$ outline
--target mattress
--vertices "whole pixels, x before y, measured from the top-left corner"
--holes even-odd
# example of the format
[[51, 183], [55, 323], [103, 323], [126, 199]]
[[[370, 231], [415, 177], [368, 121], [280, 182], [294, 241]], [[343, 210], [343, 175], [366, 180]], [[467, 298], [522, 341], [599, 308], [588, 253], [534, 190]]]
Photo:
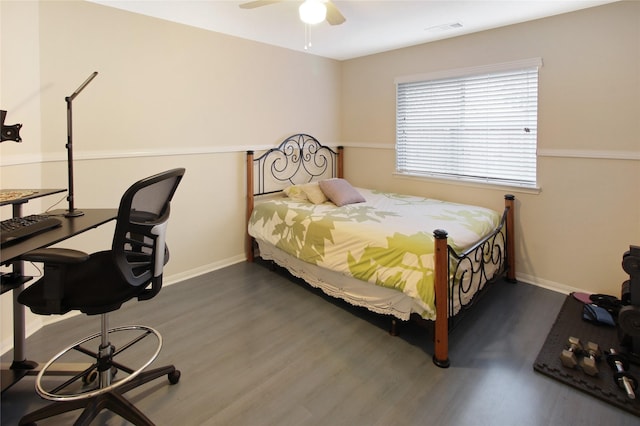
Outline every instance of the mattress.
[[[426, 319], [435, 319], [434, 262], [434, 229], [445, 229], [448, 233], [448, 244], [456, 252], [462, 252], [493, 231], [499, 225], [501, 217], [497, 212], [481, 207], [358, 188], [366, 201], [339, 207], [329, 202], [316, 204], [306, 201], [298, 201], [282, 196], [257, 203], [250, 218], [248, 232], [260, 243], [260, 255], [264, 258], [271, 258], [298, 276], [309, 265], [314, 266], [302, 278], [333, 296], [339, 297], [355, 305], [365, 306], [376, 312], [391, 314], [405, 320], [413, 311]], [[464, 288], [459, 299], [454, 301], [451, 314], [455, 313], [483, 284], [463, 282], [458, 285]], [[365, 287], [354, 290], [344, 288], [342, 277], [355, 279], [356, 284], [367, 283]], [[372, 296], [363, 288], [383, 288], [382, 296]], [[320, 286], [320, 282], [332, 283], [332, 287]], [[325, 280], [324, 275], [329, 270], [332, 277]], [[459, 289], [453, 289], [455, 295]]]

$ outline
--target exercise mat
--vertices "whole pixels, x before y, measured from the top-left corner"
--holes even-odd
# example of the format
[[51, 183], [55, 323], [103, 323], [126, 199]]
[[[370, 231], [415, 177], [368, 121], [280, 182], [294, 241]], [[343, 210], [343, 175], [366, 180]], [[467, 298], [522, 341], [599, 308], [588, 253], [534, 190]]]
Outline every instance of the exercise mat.
[[[584, 373], [579, 367], [572, 369], [563, 366], [560, 357], [562, 350], [567, 348], [569, 336], [577, 337], [584, 346], [589, 340], [598, 344], [602, 352], [613, 349], [620, 353], [625, 351], [621, 349], [616, 327], [596, 325], [583, 320], [582, 315], [584, 304], [569, 295], [563, 305], [548, 335], [544, 344], [533, 365], [534, 370], [636, 415], [640, 417], [640, 387], [636, 391], [637, 396], [635, 400], [628, 398], [624, 390], [619, 388], [613, 378], [614, 371], [609, 367], [604, 356], [598, 364], [599, 374], [595, 376], [590, 376]], [[629, 371], [636, 379], [640, 381], [640, 366], [630, 363]]]

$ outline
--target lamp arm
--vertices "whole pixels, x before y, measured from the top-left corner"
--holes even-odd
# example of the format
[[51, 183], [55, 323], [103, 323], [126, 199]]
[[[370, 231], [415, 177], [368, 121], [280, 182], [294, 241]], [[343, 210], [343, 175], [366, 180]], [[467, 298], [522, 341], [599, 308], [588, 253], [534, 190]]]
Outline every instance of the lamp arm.
[[74, 204], [74, 185], [73, 162], [73, 143], [72, 120], [72, 102], [79, 94], [98, 74], [98, 72], [93, 72], [76, 90], [72, 95], [65, 97], [65, 99], [67, 106], [67, 140], [66, 147], [67, 151], [68, 179], [68, 193], [67, 197], [68, 203], [68, 209], [64, 217], [73, 217], [82, 216], [84, 213], [75, 209]]

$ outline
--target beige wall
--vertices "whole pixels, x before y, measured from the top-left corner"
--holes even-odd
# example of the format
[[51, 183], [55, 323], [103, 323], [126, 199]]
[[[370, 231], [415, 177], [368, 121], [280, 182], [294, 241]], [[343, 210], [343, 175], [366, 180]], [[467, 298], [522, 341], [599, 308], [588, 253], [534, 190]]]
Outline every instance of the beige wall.
[[[517, 270], [519, 279], [566, 291], [577, 289], [618, 295], [625, 275], [620, 265], [622, 256], [631, 244], [640, 245], [640, 2], [623, 2], [517, 25], [343, 62], [342, 140], [356, 149], [347, 149], [345, 173], [356, 184], [486, 205], [501, 209], [503, 193], [512, 192], [517, 196]], [[395, 109], [394, 77], [518, 60], [541, 56], [545, 65], [540, 69], [539, 106], [538, 176], [541, 192], [537, 195], [510, 189], [489, 189], [394, 177]]]
[[[313, 134], [328, 144], [339, 140], [340, 62], [330, 60], [79, 1], [14, 2], [0, 1], [2, 55], [1, 74], [2, 109], [8, 110], [8, 124], [22, 123], [23, 144], [4, 143], [0, 146], [2, 187], [66, 187], [66, 98], [95, 70], [100, 74], [73, 100], [73, 131], [75, 162], [75, 195], [77, 208], [116, 207], [123, 190], [137, 179], [173, 167], [186, 167], [187, 173], [174, 199], [168, 237], [172, 258], [165, 271], [165, 281], [170, 283], [244, 259], [243, 244], [245, 210], [244, 150], [271, 147], [291, 134], [302, 132]], [[64, 243], [68, 246], [91, 251], [109, 247], [113, 227], [105, 226]], [[11, 345], [10, 294], [2, 295], [1, 353]], [[41, 203], [27, 203], [24, 214], [40, 212], [60, 198], [53, 196]], [[44, 318], [28, 315], [29, 331], [38, 327]], [[1, 209], [2, 219], [11, 216], [10, 206]]]
[[[174, 200], [168, 238], [172, 253], [165, 280], [170, 283], [243, 259], [244, 209], [244, 150], [272, 145], [292, 133], [308, 132], [327, 144], [346, 144], [346, 176], [358, 185], [421, 194], [501, 208], [504, 190], [451, 185], [394, 177], [394, 77], [541, 56], [545, 64], [540, 73], [539, 172], [541, 194], [515, 193], [518, 198], [518, 275], [521, 279], [562, 290], [574, 288], [617, 294], [624, 275], [620, 267], [621, 256], [630, 244], [640, 244], [640, 148], [638, 144], [640, 108], [640, 3], [618, 3], [575, 13], [343, 62], [337, 62], [79, 1], [14, 2], [0, 1], [1, 74], [0, 103], [9, 112], [8, 123], [22, 122], [23, 144], [4, 143], [0, 146], [1, 188], [30, 185], [66, 187], [66, 124], [64, 100], [95, 70], [100, 74], [74, 101], [74, 139], [77, 207], [115, 207], [122, 191], [134, 180], [170, 167], [185, 166], [188, 172]], [[70, 241], [66, 245], [91, 251], [109, 246], [112, 229], [106, 226]], [[11, 345], [10, 295], [2, 295], [0, 353]], [[54, 200], [28, 204], [26, 214], [47, 208]], [[29, 330], [40, 326], [41, 317], [29, 316]], [[10, 216], [10, 210], [2, 206], [2, 218]], [[606, 159], [611, 155], [629, 159]]]

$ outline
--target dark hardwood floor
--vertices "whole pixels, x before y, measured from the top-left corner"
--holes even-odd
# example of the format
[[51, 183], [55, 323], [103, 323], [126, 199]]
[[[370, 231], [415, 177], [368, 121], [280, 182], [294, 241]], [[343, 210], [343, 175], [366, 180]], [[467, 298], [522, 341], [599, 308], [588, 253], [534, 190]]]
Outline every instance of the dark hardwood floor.
[[[130, 302], [112, 315], [110, 325], [143, 324], [153, 327], [163, 334], [164, 348], [153, 365], [175, 364], [182, 372], [181, 382], [171, 387], [165, 377], [125, 395], [159, 425], [582, 425], [639, 425], [639, 418], [532, 371], [532, 364], [566, 296], [523, 283], [497, 282], [450, 336], [450, 369], [439, 369], [431, 363], [433, 345], [425, 330], [413, 324], [404, 325], [398, 338], [387, 333], [389, 320], [332, 300], [258, 264], [240, 263], [164, 289], [156, 298], [145, 302]], [[78, 316], [47, 326], [27, 339], [28, 358], [45, 361], [64, 347], [99, 329], [99, 317]], [[34, 378], [29, 376], [1, 395], [1, 425], [15, 425], [25, 413], [46, 404], [34, 393]], [[119, 425], [127, 423], [107, 412], [100, 415], [94, 424]], [[38, 423], [44, 425], [72, 424], [78, 412]]]

